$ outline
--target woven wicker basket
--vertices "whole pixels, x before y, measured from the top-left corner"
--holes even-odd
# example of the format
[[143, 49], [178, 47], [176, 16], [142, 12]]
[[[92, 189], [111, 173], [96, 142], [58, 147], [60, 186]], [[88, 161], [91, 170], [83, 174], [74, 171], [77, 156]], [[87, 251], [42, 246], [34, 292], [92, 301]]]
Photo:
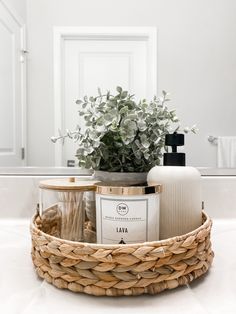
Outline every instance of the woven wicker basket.
[[100, 296], [114, 296], [129, 295], [156, 294], [166, 289], [172, 289], [178, 286], [187, 284], [207, 272], [212, 262], [214, 254], [211, 248], [210, 234], [212, 222], [205, 212], [203, 212], [203, 224], [197, 229], [187, 234], [165, 240], [135, 244], [117, 245], [102, 245], [87, 243], [73, 242], [59, 238], [59, 233], [60, 219], [55, 211], [48, 211], [41, 220], [37, 213], [33, 218], [31, 226], [32, 244], [32, 258], [38, 275], [45, 280], [59, 288], [66, 289], [76, 292], [82, 292], [93, 295]]

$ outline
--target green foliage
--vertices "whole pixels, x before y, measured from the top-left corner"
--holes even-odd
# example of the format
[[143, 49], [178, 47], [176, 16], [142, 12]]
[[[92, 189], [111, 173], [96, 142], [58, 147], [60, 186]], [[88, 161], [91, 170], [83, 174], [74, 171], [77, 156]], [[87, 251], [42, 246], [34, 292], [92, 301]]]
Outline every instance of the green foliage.
[[166, 105], [168, 94], [163, 91], [162, 97], [158, 98], [155, 97], [151, 102], [147, 102], [145, 99], [138, 102], [134, 101], [134, 95], [130, 95], [119, 86], [116, 88], [117, 94], [114, 96], [107, 92], [104, 96], [99, 88], [97, 97], [85, 97], [75, 102], [79, 105], [79, 114], [85, 122], [85, 128], [82, 130], [79, 126], [73, 136], [74, 140], [78, 142], [78, 149], [76, 153], [80, 167], [91, 168], [98, 170], [124, 172], [145, 172], [154, 166], [160, 164], [165, 136], [170, 130], [171, 123], [179, 122], [174, 110], [169, 110]]

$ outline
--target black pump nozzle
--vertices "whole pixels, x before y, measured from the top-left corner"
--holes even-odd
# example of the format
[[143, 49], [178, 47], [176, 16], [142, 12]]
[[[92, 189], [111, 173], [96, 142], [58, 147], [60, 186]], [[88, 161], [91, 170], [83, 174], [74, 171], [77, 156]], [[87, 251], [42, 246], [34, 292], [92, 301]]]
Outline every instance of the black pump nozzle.
[[176, 132], [172, 133], [174, 134], [166, 134], [165, 139], [165, 145], [167, 146], [171, 146], [172, 148], [172, 152], [170, 153], [164, 153], [164, 166], [185, 166], [185, 153], [178, 153], [177, 150], [177, 146], [183, 146], [184, 144], [184, 134], [179, 134]]

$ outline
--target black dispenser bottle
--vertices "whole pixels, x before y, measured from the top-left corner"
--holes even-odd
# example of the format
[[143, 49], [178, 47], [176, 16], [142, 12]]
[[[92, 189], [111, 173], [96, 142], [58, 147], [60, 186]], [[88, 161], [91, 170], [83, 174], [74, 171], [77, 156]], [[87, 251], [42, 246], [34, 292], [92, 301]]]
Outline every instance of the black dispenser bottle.
[[164, 153], [164, 158], [163, 165], [166, 166], [185, 166], [185, 153], [181, 153], [177, 152], [177, 147], [179, 146], [183, 146], [184, 144], [184, 134], [179, 134], [176, 132], [172, 133], [174, 134], [166, 134], [165, 139], [165, 145], [167, 146], [171, 146], [172, 148], [172, 152], [170, 153]]

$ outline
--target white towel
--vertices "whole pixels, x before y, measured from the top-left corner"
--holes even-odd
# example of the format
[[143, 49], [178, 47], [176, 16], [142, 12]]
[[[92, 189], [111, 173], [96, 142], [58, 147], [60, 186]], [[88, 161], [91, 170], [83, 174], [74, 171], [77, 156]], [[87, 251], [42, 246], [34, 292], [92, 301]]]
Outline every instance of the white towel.
[[236, 168], [236, 136], [231, 136], [227, 137], [218, 137], [218, 167], [221, 168]]

